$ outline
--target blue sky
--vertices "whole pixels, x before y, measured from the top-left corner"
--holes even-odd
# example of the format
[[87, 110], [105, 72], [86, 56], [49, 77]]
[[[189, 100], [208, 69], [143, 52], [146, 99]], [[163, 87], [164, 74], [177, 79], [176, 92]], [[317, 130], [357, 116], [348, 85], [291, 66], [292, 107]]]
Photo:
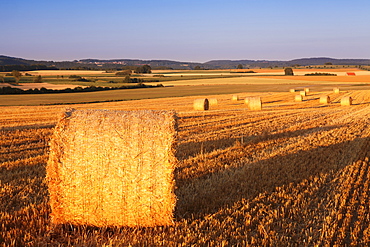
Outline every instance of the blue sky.
[[159, 0], [155, 1], [143, 0], [120, 1], [116, 0], [47, 0], [0, 0], [1, 15], [0, 54], [38, 60], [51, 60], [58, 61], [90, 58], [105, 59], [123, 58], [138, 59], [164, 59], [182, 61], [203, 62], [218, 59], [288, 60], [306, 57], [360, 58], [370, 58], [370, 0], [353, 0], [349, 1], [333, 0], [290, 1], [286, 0], [212, 0]]

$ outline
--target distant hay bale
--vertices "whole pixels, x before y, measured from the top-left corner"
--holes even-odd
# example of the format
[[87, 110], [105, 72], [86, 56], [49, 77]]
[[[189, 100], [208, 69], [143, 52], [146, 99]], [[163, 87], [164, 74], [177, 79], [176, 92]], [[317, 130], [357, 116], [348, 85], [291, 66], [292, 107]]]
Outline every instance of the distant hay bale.
[[299, 95], [295, 95], [295, 101], [299, 102], [297, 101], [303, 101], [303, 98], [301, 94]]
[[53, 137], [50, 143], [50, 154], [47, 166], [47, 178], [49, 190], [51, 211], [51, 223], [56, 224], [89, 225], [98, 227], [107, 226], [148, 226], [169, 225], [173, 224], [173, 213], [176, 202], [174, 187], [173, 173], [176, 160], [174, 153], [174, 146], [176, 135], [176, 114], [172, 111], [118, 111], [96, 110], [71, 110], [66, 113], [56, 126]]
[[210, 98], [209, 101], [209, 105], [212, 106], [218, 105], [218, 100], [215, 98]]
[[251, 110], [262, 110], [262, 102], [260, 97], [249, 97], [248, 109], [249, 108]]
[[320, 97], [319, 103], [320, 102], [322, 104], [326, 104], [330, 103], [330, 97], [327, 95], [323, 95], [321, 96]]
[[249, 102], [251, 97], [246, 97], [244, 101], [246, 105], [249, 105]]
[[208, 99], [204, 98], [200, 99], [195, 99], [193, 103], [193, 109], [196, 110], [202, 111], [207, 110], [209, 110], [209, 103]]
[[352, 105], [352, 98], [348, 96], [347, 97], [343, 97], [341, 100], [341, 105], [343, 106], [347, 106]]
[[297, 91], [294, 89], [290, 89], [289, 92], [294, 93]]
[[302, 96], [306, 96], [306, 91], [300, 91], [300, 95]]
[[306, 93], [306, 94], [310, 92], [310, 89], [308, 88], [304, 88], [304, 90]]
[[335, 88], [333, 89], [334, 93], [339, 94], [340, 93], [340, 89], [339, 88]]
[[233, 95], [232, 98], [233, 101], [238, 101], [239, 100], [239, 96], [237, 95]]

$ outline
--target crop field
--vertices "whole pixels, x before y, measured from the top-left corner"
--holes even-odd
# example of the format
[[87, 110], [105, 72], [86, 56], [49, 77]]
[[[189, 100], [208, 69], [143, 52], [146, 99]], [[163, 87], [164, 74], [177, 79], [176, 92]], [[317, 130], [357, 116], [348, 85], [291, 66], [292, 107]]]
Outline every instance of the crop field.
[[[0, 108], [0, 246], [317, 246], [366, 246], [370, 241], [370, 171], [369, 167], [370, 145], [370, 90], [347, 90], [335, 95], [332, 90], [312, 91], [300, 102], [294, 102], [294, 93], [285, 92], [239, 93], [240, 101], [231, 101], [231, 94], [206, 96], [218, 99], [218, 105], [212, 106], [209, 111], [194, 111], [192, 107], [193, 101], [201, 96], [192, 96], [90, 104], [67, 105], [78, 109], [87, 108], [124, 110], [147, 109], [175, 109], [178, 115], [177, 165], [175, 170], [176, 196], [175, 222], [173, 226], [144, 227], [130, 228], [76, 226], [70, 225], [54, 226], [50, 224], [50, 207], [45, 172], [45, 168], [49, 153], [49, 141], [55, 124], [67, 106], [4, 106]], [[261, 96], [263, 104], [262, 111], [251, 111], [246, 108], [243, 99], [250, 96]], [[340, 106], [340, 98], [351, 95], [354, 103], [350, 106]], [[319, 104], [319, 98], [321, 94], [329, 95], [332, 102], [328, 104]]]

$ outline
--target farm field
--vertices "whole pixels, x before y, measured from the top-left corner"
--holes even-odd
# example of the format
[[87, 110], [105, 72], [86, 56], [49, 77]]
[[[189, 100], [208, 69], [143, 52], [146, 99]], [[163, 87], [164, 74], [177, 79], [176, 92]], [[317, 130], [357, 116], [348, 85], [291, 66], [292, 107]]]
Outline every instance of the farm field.
[[[322, 82], [331, 83], [369, 83], [370, 79], [370, 71], [361, 70], [356, 68], [327, 69], [307, 68], [294, 69], [295, 76], [284, 76], [284, 69], [255, 69], [251, 70], [247, 69], [241, 70], [153, 70], [151, 74], [134, 74], [130, 77], [142, 80], [143, 83], [150, 85], [162, 84], [166, 86], [193, 85], [209, 85], [232, 84], [263, 84], [280, 83], [284, 84], [291, 83], [297, 83], [297, 81], [307, 81], [307, 83], [318, 83]], [[83, 70], [43, 70], [38, 71], [28, 71], [26, 76], [21, 77], [19, 84], [14, 83], [14, 77], [5, 75], [8, 73], [0, 73], [4, 78], [4, 83], [0, 83], [0, 87], [5, 86], [10, 86], [23, 89], [41, 88], [44, 87], [50, 89], [58, 89], [73, 88], [79, 86], [91, 86], [114, 87], [126, 86], [133, 83], [124, 83], [123, 81], [125, 76], [116, 76], [114, 72]], [[312, 73], [329, 73], [339, 75], [337, 76], [312, 76], [308, 77], [303, 75]], [[35, 76], [42, 76], [42, 83], [33, 83]], [[80, 76], [87, 81], [77, 80], [69, 77], [72, 76]], [[353, 72], [358, 76], [345, 76], [346, 72]], [[244, 73], [248, 71], [253, 71], [256, 73]]]
[[[160, 83], [166, 87], [132, 89], [77, 93], [39, 94], [9, 95], [1, 95], [0, 100], [0, 106], [19, 105], [77, 104], [82, 103], [134, 100], [152, 98], [179, 97], [201, 95], [214, 95], [229, 94], [243, 92], [286, 92], [291, 88], [295, 88], [300, 90], [307, 87], [315, 91], [319, 91], [332, 90], [333, 87], [339, 87], [343, 90], [370, 90], [370, 71], [363, 71], [353, 68], [349, 69], [297, 69], [295, 73], [301, 74], [318, 72], [333, 73], [340, 73], [343, 75], [333, 76], [282, 76], [277, 74], [282, 74], [284, 70], [272, 69], [256, 69], [257, 73], [250, 75], [247, 73], [234, 73], [231, 77], [230, 70], [220, 71], [154, 71], [154, 75], [165, 74], [164, 78], [148, 75], [142, 77], [145, 79], [161, 79]], [[27, 89], [32, 87], [62, 89], [68, 87], [73, 88], [79, 86], [104, 86], [115, 87], [131, 85], [136, 85], [132, 83], [109, 83], [108, 80], [123, 80], [114, 76], [114, 73], [106, 73], [102, 71], [77, 71], [34, 71], [29, 73], [47, 76], [43, 79], [48, 83], [22, 83], [14, 87]], [[95, 81], [86, 82], [74, 81], [68, 78], [69, 75], [79, 75]], [[360, 75], [354, 76], [344, 76], [345, 71], [354, 71]], [[147, 85], [156, 85], [160, 82], [143, 82]], [[57, 78], [56, 75], [64, 75], [64, 78]]]
[[[222, 94], [218, 92], [208, 93], [207, 98], [217, 98], [219, 103], [208, 111], [193, 111], [193, 100], [204, 96], [191, 96], [144, 99], [131, 101], [45, 106], [0, 106], [0, 246], [316, 246], [366, 246], [370, 241], [370, 174], [369, 170], [370, 142], [370, 91], [363, 87], [348, 88], [337, 94], [333, 93], [332, 84], [312, 86], [310, 92], [302, 102], [295, 102], [293, 93], [286, 92], [293, 84], [284, 84], [280, 89], [274, 84], [263, 84], [265, 89], [261, 92], [238, 89], [240, 101], [231, 101], [232, 92]], [[175, 109], [179, 118], [177, 152], [178, 163], [175, 170], [175, 175], [177, 201], [174, 226], [144, 228], [103, 228], [68, 226], [51, 227], [49, 201], [45, 176], [45, 168], [48, 157], [48, 143], [57, 120], [67, 107], [124, 110], [149, 109]], [[251, 111], [246, 108], [243, 99], [250, 96], [261, 96], [263, 104], [262, 111]], [[353, 106], [340, 106], [340, 98], [350, 95], [353, 99]], [[330, 96], [332, 104], [319, 104], [319, 97], [324, 94]], [[296, 84], [302, 88], [308, 84]]]

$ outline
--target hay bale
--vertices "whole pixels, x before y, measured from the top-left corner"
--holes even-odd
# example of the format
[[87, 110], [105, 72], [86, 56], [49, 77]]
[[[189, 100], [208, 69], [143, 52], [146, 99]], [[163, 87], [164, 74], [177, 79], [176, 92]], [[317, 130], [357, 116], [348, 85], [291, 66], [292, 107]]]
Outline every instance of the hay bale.
[[247, 106], [249, 106], [249, 102], [251, 97], [246, 97], [244, 101]]
[[294, 89], [290, 89], [289, 92], [291, 93], [295, 93], [297, 91]]
[[310, 91], [310, 89], [309, 88], [304, 88], [304, 90], [306, 93], [307, 95]]
[[239, 100], [239, 96], [237, 95], [233, 95], [232, 98], [233, 101], [238, 101]]
[[302, 96], [306, 96], [306, 91], [300, 91], [300, 95]]
[[334, 93], [339, 94], [340, 93], [340, 89], [339, 88], [335, 88], [333, 89]]
[[299, 95], [295, 95], [295, 101], [299, 102], [297, 101], [303, 101], [303, 98], [301, 94]]
[[348, 97], [343, 97], [341, 100], [341, 105], [343, 106], [347, 106], [352, 105], [352, 101], [353, 101], [351, 97], [347, 96]]
[[174, 153], [174, 146], [176, 135], [176, 114], [172, 111], [118, 111], [96, 110], [71, 110], [66, 113], [56, 126], [53, 137], [50, 143], [50, 154], [47, 166], [47, 178], [50, 196], [51, 216], [51, 222], [55, 224], [64, 224], [101, 226], [146, 226], [169, 225], [173, 224], [173, 213], [176, 201], [174, 190], [173, 172], [176, 159]]
[[218, 100], [215, 98], [210, 98], [209, 100], [209, 104], [210, 106], [214, 106], [218, 105]]
[[204, 98], [200, 99], [195, 99], [193, 103], [193, 106], [194, 110], [201, 110], [199, 111], [209, 110], [209, 103], [208, 99]]
[[262, 110], [262, 102], [260, 97], [250, 97], [249, 99], [248, 108], [251, 110]]
[[320, 102], [322, 104], [326, 104], [330, 103], [330, 97], [327, 95], [323, 95], [321, 96], [320, 97], [319, 103]]

